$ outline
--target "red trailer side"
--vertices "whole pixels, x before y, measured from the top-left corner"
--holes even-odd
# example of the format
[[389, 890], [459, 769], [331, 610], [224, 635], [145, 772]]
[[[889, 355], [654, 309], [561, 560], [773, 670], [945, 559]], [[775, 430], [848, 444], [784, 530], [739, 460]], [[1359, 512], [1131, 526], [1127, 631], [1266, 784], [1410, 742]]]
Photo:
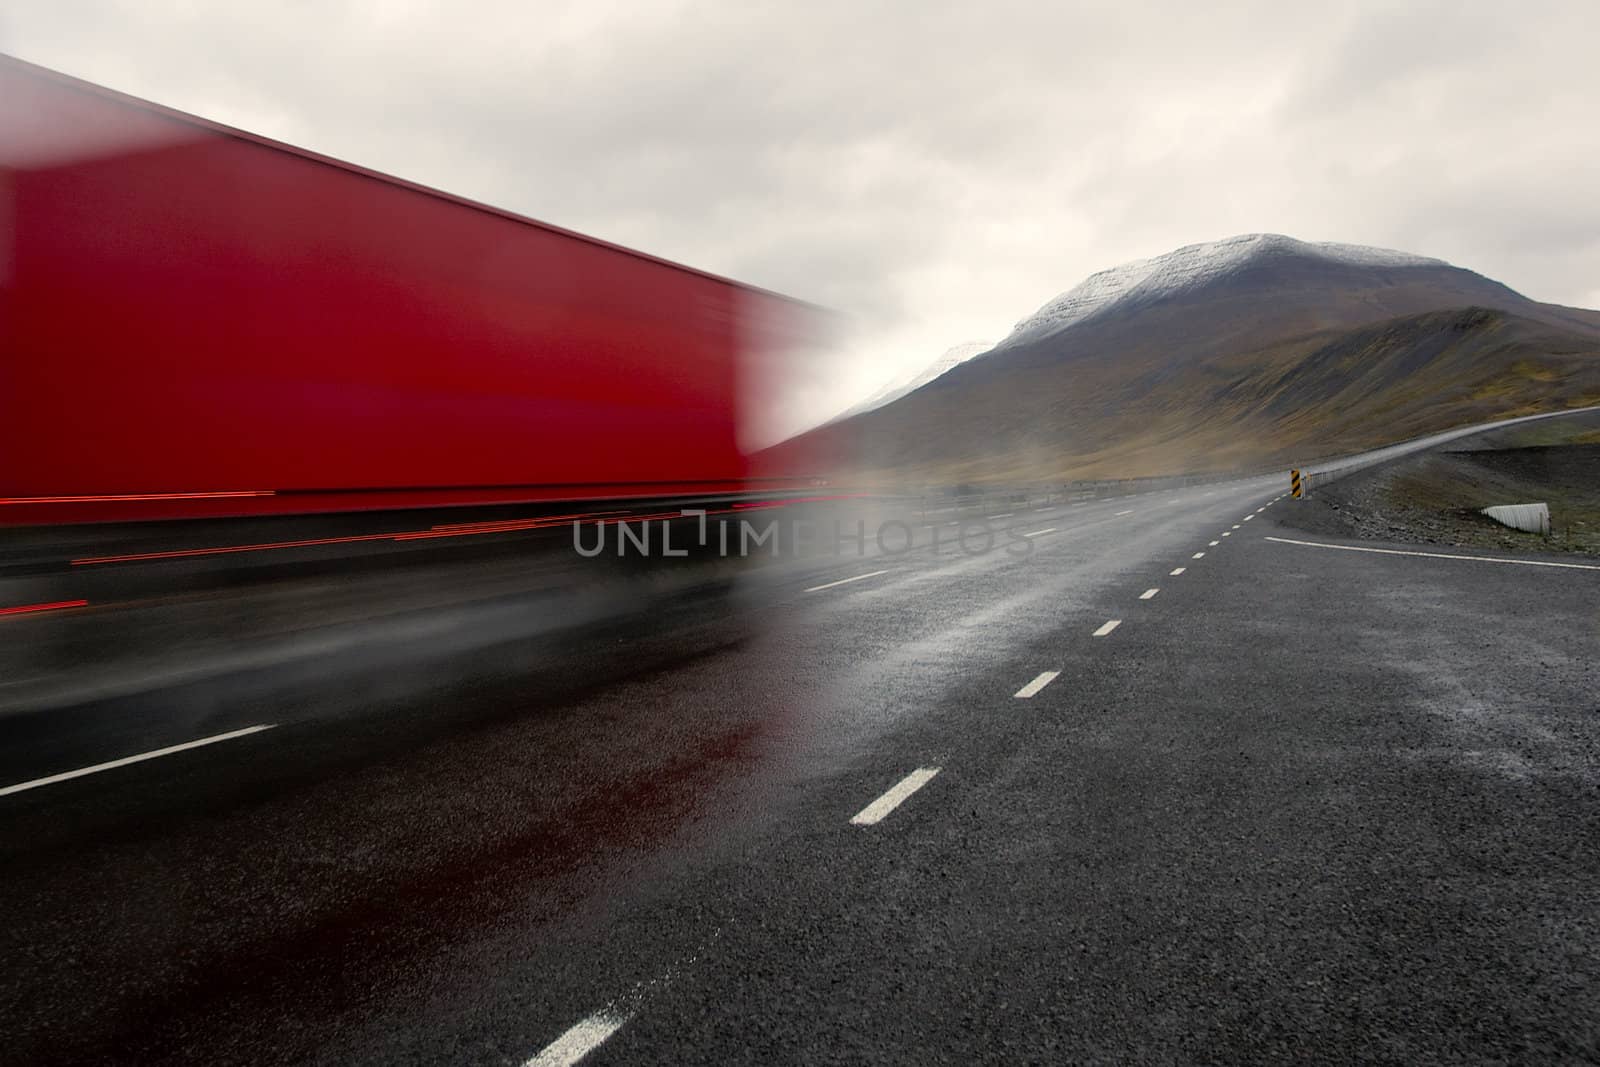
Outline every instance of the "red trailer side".
[[748, 340], [805, 311], [778, 296], [210, 123], [0, 56], [0, 524], [13, 524], [741, 491], [748, 483], [737, 435], [757, 353]]

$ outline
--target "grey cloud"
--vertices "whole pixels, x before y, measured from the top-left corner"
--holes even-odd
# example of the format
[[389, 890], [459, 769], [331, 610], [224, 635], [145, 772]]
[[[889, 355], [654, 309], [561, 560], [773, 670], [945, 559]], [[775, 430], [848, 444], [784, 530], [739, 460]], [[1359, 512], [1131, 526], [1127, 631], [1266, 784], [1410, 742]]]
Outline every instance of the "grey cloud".
[[1595, 19], [1590, 2], [1285, 5], [1276, 2], [1146, 3], [1088, 7], [1026, 3], [676, 3], [292, 4], [254, 10], [165, 0], [25, 0], [0, 21], [0, 46], [26, 58], [313, 148], [840, 309], [857, 325], [855, 340], [796, 393], [795, 421], [828, 415], [887, 378], [975, 335], [997, 339], [1018, 319], [1094, 270], [1189, 243], [1260, 229], [1404, 248], [1474, 268], [1538, 298], [1579, 303], [1595, 292], [1600, 143], [1592, 113], [1600, 82], [1589, 54]]

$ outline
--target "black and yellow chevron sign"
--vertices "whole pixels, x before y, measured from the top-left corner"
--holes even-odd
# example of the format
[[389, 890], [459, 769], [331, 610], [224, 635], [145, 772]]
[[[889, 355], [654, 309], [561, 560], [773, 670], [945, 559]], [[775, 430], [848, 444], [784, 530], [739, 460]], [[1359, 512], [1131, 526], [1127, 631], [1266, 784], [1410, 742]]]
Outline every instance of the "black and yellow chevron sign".
[[1291, 497], [1298, 499], [1303, 497], [1303, 486], [1301, 472], [1297, 469], [1291, 470]]

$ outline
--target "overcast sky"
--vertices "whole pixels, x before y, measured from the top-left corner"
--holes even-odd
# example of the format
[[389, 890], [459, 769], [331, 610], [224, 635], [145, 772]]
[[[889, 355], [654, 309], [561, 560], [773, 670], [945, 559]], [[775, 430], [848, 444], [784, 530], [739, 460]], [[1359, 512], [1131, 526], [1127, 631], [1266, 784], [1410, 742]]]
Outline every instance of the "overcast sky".
[[1491, 276], [1536, 299], [1600, 308], [1600, 5], [1593, 1], [1505, 3], [1212, 3], [796, 2], [306, 2], [12, 0], [0, 13], [0, 50], [143, 97], [837, 309], [853, 327], [847, 346], [793, 395], [791, 420], [822, 419], [961, 341], [999, 341], [1017, 320], [1098, 268], [1237, 233], [1261, 231], [1392, 247], [1442, 258]]

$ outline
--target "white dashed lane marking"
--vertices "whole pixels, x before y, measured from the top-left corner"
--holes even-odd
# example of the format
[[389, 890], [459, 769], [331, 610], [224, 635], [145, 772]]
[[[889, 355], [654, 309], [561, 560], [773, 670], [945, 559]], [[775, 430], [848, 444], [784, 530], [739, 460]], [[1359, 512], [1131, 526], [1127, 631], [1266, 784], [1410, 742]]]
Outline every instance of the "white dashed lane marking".
[[916, 769], [857, 814], [849, 822], [854, 825], [866, 826], [878, 823], [914, 793], [920, 789], [941, 770], [937, 767]]
[[525, 1062], [524, 1067], [570, 1067], [578, 1063], [624, 1025], [631, 1016], [624, 1013], [601, 1011], [587, 1017], [572, 1027], [533, 1057]]
[[1213, 540], [1208, 543], [1208, 547], [1216, 547], [1221, 543], [1217, 540]]
[[856, 576], [835, 581], [812, 587], [807, 588], [803, 591], [809, 593], [820, 591], [886, 574], [889, 570], [880, 570]]
[[1059, 676], [1060, 671], [1044, 671], [1014, 694], [1015, 698], [1026, 699], [1033, 697], [1055, 679]]
[[207, 737], [102, 763], [0, 788], [0, 797], [93, 774], [245, 736], [272, 729], [275, 724], [262, 724]]
[[1139, 599], [1144, 600], [1149, 600], [1155, 597], [1159, 593], [1159, 588], [1149, 588], [1140, 595]]
[[1036, 531], [1024, 533], [1021, 536], [1029, 538], [1041, 536], [1056, 532], [1057, 528], [1046, 528]]
[[1182, 575], [1187, 568], [1179, 566], [1170, 572], [1170, 576], [1177, 576]]
[[1206, 553], [1203, 551], [1198, 551], [1192, 555], [1191, 559], [1200, 559], [1204, 557]]
[[1113, 619], [1108, 621], [1103, 624], [1094, 632], [1092, 636], [1097, 637], [1103, 637], [1108, 635], [1118, 627], [1120, 626], [1122, 620]]

